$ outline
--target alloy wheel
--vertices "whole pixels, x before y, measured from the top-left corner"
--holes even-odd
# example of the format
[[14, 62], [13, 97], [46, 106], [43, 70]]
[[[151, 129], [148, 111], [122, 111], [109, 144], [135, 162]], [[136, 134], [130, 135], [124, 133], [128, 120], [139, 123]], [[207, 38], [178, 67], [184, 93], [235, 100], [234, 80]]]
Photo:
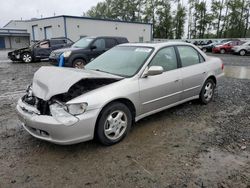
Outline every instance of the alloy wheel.
[[30, 63], [32, 60], [32, 58], [30, 54], [24, 54], [22, 59], [24, 59], [22, 60], [26, 63]]
[[206, 101], [210, 101], [212, 99], [214, 91], [214, 85], [210, 82], [208, 82], [205, 87], [204, 93], [204, 97]]
[[123, 136], [123, 135], [126, 130], [128, 123], [128, 119], [126, 115], [123, 111], [117, 110], [108, 115], [108, 116], [105, 123], [104, 128], [104, 133], [107, 138], [111, 140], [116, 140]]

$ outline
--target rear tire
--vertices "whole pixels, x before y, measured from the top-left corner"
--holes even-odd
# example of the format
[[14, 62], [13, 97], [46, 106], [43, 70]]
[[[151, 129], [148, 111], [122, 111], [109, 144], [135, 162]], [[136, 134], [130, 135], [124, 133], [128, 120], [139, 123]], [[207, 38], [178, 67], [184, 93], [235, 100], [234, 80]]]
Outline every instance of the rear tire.
[[73, 69], [74, 68], [83, 69], [86, 64], [87, 64], [85, 60], [83, 59], [75, 59], [72, 64]]
[[204, 84], [200, 93], [200, 98], [199, 98], [201, 103], [203, 104], [207, 104], [212, 101], [212, 100], [214, 96], [215, 86], [216, 86], [213, 79], [208, 79]]
[[22, 54], [21, 58], [23, 62], [27, 63], [31, 63], [33, 58], [32, 57], [30, 53], [28, 52], [26, 52]]
[[132, 124], [132, 116], [131, 112], [127, 106], [122, 103], [117, 102], [111, 104], [104, 108], [100, 114], [100, 116], [96, 126], [97, 126], [96, 131], [96, 136], [100, 143], [107, 146], [115, 144], [121, 141], [126, 136], [130, 129]]

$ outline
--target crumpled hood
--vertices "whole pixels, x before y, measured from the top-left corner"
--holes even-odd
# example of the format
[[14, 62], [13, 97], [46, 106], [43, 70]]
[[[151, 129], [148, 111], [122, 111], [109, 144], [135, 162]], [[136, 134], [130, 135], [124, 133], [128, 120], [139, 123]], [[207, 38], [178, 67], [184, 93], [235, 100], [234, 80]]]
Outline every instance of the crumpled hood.
[[39, 69], [34, 75], [32, 86], [32, 90], [34, 95], [37, 97], [46, 101], [50, 99], [52, 96], [60, 94], [65, 93], [69, 90], [69, 88], [77, 82], [83, 79], [96, 78], [106, 78], [121, 79], [122, 77], [117, 76], [101, 72], [94, 71], [90, 70], [86, 70], [70, 68], [53, 67], [49, 66], [44, 66]]
[[23, 51], [29, 49], [29, 47], [24, 47], [26, 48], [15, 49], [17, 50], [11, 51], [12, 52], [16, 52]]

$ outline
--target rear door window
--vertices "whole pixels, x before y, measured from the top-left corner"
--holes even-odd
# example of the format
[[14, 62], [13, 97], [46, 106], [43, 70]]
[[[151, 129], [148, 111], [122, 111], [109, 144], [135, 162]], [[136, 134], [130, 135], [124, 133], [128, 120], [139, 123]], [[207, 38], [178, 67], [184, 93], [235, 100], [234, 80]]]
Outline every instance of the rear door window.
[[109, 38], [105, 39], [106, 44], [106, 48], [109, 49], [117, 45], [117, 41], [114, 39]]
[[[182, 65], [182, 67], [185, 67], [193, 65], [198, 64], [203, 61], [199, 58], [203, 57], [192, 47], [188, 46], [177, 46], [177, 48], [179, 52]], [[204, 57], [203, 59], [204, 62]]]

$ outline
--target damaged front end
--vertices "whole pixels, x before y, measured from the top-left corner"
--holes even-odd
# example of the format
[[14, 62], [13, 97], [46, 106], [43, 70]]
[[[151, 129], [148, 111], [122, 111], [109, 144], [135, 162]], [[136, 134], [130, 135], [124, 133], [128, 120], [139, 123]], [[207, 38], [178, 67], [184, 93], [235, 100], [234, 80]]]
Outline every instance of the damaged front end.
[[22, 102], [33, 108], [33, 112], [39, 115], [43, 115], [52, 116], [59, 122], [67, 126], [75, 124], [78, 120], [77, 115], [83, 114], [87, 110], [88, 104], [87, 102], [84, 102], [76, 104], [71, 104], [69, 101], [83, 94], [96, 89], [110, 84], [115, 82], [120, 79], [108, 78], [87, 78], [79, 81], [71, 86], [66, 93], [56, 94], [58, 95], [53, 96], [48, 100], [44, 100], [34, 95], [34, 93], [32, 90], [32, 86], [28, 87], [26, 95], [21, 98]]

